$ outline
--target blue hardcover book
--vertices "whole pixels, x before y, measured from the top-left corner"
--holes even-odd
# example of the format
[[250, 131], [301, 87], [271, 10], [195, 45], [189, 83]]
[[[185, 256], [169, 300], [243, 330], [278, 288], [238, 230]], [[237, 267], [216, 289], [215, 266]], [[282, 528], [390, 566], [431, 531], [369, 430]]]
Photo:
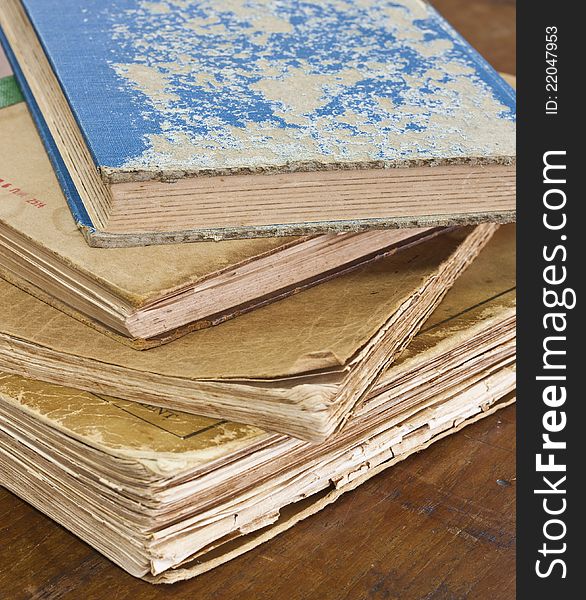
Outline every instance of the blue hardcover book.
[[513, 220], [515, 204], [515, 96], [511, 87], [423, 0], [59, 0], [2, 0], [0, 16], [9, 55], [73, 211], [90, 245], [112, 246], [340, 231]]

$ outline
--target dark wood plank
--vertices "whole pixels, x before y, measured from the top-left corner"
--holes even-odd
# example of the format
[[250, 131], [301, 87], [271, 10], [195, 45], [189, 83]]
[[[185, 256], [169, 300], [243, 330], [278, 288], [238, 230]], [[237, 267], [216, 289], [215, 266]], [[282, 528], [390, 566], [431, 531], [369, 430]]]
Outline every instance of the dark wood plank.
[[499, 71], [516, 75], [516, 0], [429, 0], [439, 11], [492, 65]]
[[[170, 586], [154, 586], [134, 579], [72, 535], [0, 487], [0, 598], [10, 600], [109, 599], [113, 600], [158, 599], [312, 599], [457, 600], [465, 598], [506, 600], [515, 597], [515, 408], [511, 407], [452, 436], [376, 477], [325, 510], [259, 548], [199, 578]], [[435, 5], [499, 71], [515, 73], [515, 0], [432, 0]]]

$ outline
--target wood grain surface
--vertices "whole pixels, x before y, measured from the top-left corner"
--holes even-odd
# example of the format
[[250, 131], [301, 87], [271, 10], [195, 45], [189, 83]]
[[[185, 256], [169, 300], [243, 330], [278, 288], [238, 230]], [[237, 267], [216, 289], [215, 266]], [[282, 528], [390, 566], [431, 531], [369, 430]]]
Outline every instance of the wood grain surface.
[[[329, 600], [356, 599], [407, 600], [512, 599], [515, 591], [515, 407], [509, 407], [412, 457], [342, 497], [338, 502], [242, 557], [193, 580], [170, 586], [153, 586], [131, 577], [84, 543], [0, 487], [0, 600], [73, 600], [230, 599]], [[433, 0], [439, 11], [500, 71], [515, 73], [515, 2], [511, 0]]]

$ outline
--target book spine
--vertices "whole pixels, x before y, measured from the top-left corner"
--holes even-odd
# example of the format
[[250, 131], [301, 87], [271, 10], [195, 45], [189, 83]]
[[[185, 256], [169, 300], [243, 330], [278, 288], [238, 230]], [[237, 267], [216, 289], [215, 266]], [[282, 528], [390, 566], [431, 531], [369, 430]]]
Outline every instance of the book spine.
[[53, 167], [54, 172], [60, 184], [74, 219], [76, 223], [86, 238], [95, 232], [95, 228], [85, 208], [58, 150], [54, 140], [50, 132], [13, 52], [4, 34], [0, 28], [0, 42], [11, 65], [16, 80], [23, 96], [28, 106], [29, 110]]

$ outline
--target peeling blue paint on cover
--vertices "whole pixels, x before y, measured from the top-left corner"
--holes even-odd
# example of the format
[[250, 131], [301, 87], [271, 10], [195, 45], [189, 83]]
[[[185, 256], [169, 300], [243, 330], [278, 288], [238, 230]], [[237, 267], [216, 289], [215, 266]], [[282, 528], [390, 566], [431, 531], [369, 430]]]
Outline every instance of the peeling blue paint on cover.
[[419, 0], [159, 0], [60, 0], [58, 10], [47, 0], [22, 0], [61, 84], [96, 163], [105, 172], [197, 172], [294, 169], [297, 165], [332, 166], [377, 163], [390, 166], [407, 161], [440, 161], [477, 158], [497, 160], [515, 155], [515, 94], [489, 66], [430, 6]]

